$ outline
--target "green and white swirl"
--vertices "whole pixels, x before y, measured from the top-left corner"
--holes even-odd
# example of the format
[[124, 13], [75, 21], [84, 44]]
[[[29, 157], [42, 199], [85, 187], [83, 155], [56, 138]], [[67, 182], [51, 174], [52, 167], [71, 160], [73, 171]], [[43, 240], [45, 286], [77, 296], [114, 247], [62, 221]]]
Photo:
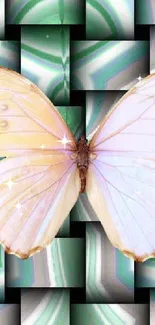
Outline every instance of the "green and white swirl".
[[73, 323], [71, 324], [78, 325], [106, 325], [144, 325], [148, 324], [148, 306], [144, 304], [79, 304], [71, 305], [71, 312]]
[[43, 24], [41, 25], [50, 24], [79, 24], [83, 22], [83, 0], [25, 0], [7, 0], [7, 23], [12, 24]]
[[5, 264], [4, 255], [4, 251], [2, 247], [0, 247], [0, 302], [4, 302], [4, 295], [5, 287], [4, 289], [5, 283]]
[[72, 43], [72, 72], [71, 81], [72, 89], [81, 90], [127, 90], [136, 83], [139, 75], [144, 76], [149, 74], [148, 62], [149, 54], [148, 41], [76, 41]]
[[155, 73], [155, 26], [151, 26], [150, 29], [150, 73]]
[[20, 325], [20, 320], [19, 305], [15, 304], [0, 304], [0, 323], [3, 325], [12, 325], [17, 324], [15, 325]]
[[153, 0], [136, 0], [136, 23], [139, 24], [155, 24], [155, 1]]
[[5, 4], [5, 0], [0, 0], [0, 38], [2, 41], [5, 37], [4, 28], [5, 28], [4, 21], [4, 12]]
[[47, 325], [45, 324], [52, 325], [70, 325], [69, 318], [69, 292], [66, 290], [58, 290], [36, 289], [34, 290], [22, 290], [21, 301], [21, 321], [22, 325]]
[[148, 287], [152, 288], [155, 287], [155, 258], [153, 258], [141, 263], [137, 263], [136, 266], [136, 286], [139, 287]]
[[0, 41], [0, 66], [8, 68], [16, 71], [19, 72], [20, 62], [20, 43], [17, 41]]
[[95, 39], [99, 40], [110, 39], [134, 39], [134, 0], [119, 0], [115, 1], [107, 0], [86, 0], [86, 35], [87, 39]]
[[7, 286], [12, 287], [51, 287], [55, 288], [66, 287], [84, 287], [84, 276], [85, 272], [84, 265], [84, 239], [78, 238], [55, 238], [49, 246], [41, 252], [26, 260], [22, 260], [14, 256], [7, 255], [6, 259], [7, 267], [12, 270], [7, 274], [6, 278], [6, 282]]
[[107, 237], [100, 223], [87, 223], [86, 228], [86, 301], [95, 303], [114, 302], [116, 303], [121, 301], [124, 302], [130, 302], [130, 303], [134, 301], [134, 262], [130, 259], [126, 257], [113, 247]]
[[154, 325], [155, 323], [155, 290], [153, 289], [151, 290], [150, 291], [150, 325]]
[[37, 85], [52, 101], [56, 105], [68, 105], [69, 97], [69, 39], [69, 27], [65, 26], [27, 26], [22, 27], [21, 44], [21, 73]]

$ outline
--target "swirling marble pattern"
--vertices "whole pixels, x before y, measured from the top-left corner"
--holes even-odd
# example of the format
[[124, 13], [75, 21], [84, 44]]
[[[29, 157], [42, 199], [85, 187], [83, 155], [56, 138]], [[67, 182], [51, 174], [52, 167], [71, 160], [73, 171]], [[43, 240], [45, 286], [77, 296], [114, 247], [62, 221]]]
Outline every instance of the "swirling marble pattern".
[[155, 258], [151, 259], [148, 260], [143, 263], [136, 263], [136, 286], [139, 287], [155, 287]]
[[87, 302], [99, 303], [108, 302], [130, 302], [130, 303], [134, 301], [134, 262], [122, 254], [110, 244], [110, 243], [100, 224], [101, 223], [89, 224], [87, 222], [86, 229], [86, 296]]
[[150, 291], [150, 325], [154, 325], [155, 323], [155, 290], [153, 289], [151, 290]]
[[18, 41], [0, 41], [0, 66], [1, 66], [14, 70], [18, 72], [20, 71], [20, 45]]
[[56, 105], [68, 105], [69, 99], [69, 82], [70, 78], [69, 73], [69, 27], [65, 26], [43, 26], [45, 27], [37, 26], [26, 26], [22, 27], [21, 40], [21, 73], [37, 85], [52, 101]]
[[15, 304], [1, 304], [0, 307], [0, 324], [5, 325], [20, 325], [20, 320], [19, 305]]
[[22, 325], [47, 325], [45, 324], [52, 325], [70, 325], [69, 318], [69, 292], [66, 290], [53, 290], [41, 289], [43, 290], [37, 289], [32, 289], [30, 290], [22, 290], [21, 303], [21, 321]]
[[[101, 325], [105, 324], [108, 325], [146, 325], [148, 324], [147, 320], [148, 314], [148, 309], [147, 305], [143, 304], [84, 304], [78, 305], [75, 304], [71, 306], [71, 310], [72, 318], [74, 322], [73, 324], [76, 325], [88, 325], [92, 324]], [[91, 324], [90, 322], [91, 319]]]
[[75, 205], [72, 209], [70, 214], [71, 220], [72, 221], [98, 221], [98, 218], [91, 205], [89, 202], [89, 201], [86, 194], [84, 193], [85, 194], [80, 194], [78, 199]]
[[57, 109], [62, 116], [63, 118], [66, 122], [70, 130], [71, 130], [77, 140], [85, 131], [85, 120], [84, 107], [78, 106], [58, 106]]
[[4, 20], [5, 12], [4, 14], [5, 4], [5, 0], [0, 0], [0, 38], [2, 41], [5, 37], [5, 27]]
[[87, 39], [98, 40], [111, 39], [134, 39], [134, 0], [119, 0], [115, 1], [107, 0], [86, 0], [86, 35]]
[[4, 302], [5, 294], [5, 266], [4, 251], [2, 247], [0, 247], [0, 302]]
[[6, 282], [9, 287], [65, 287], [84, 287], [84, 240], [79, 238], [55, 238], [49, 246], [40, 253], [35, 255], [27, 260], [21, 260], [14, 256], [7, 255], [6, 260], [7, 269], [11, 269], [12, 271], [7, 273]]
[[150, 29], [150, 73], [155, 73], [155, 26], [151, 26]]
[[8, 20], [6, 21], [10, 24], [39, 24], [43, 25], [48, 24], [52, 25], [53, 24], [79, 24], [84, 21], [83, 10], [83, 0], [25, 0], [20, 1], [18, 0], [7, 0], [7, 14]]
[[151, 303], [150, 306], [150, 325], [154, 325], [155, 323], [155, 303]]
[[143, 77], [149, 74], [148, 63], [149, 52], [148, 51], [148, 41], [76, 41], [72, 43], [72, 51], [71, 58], [72, 62], [71, 85], [72, 89], [81, 90], [127, 90], [136, 83], [139, 75], [143, 76]]
[[139, 24], [155, 24], [155, 4], [154, 0], [146, 0], [140, 1], [142, 0], [136, 0], [136, 23]]

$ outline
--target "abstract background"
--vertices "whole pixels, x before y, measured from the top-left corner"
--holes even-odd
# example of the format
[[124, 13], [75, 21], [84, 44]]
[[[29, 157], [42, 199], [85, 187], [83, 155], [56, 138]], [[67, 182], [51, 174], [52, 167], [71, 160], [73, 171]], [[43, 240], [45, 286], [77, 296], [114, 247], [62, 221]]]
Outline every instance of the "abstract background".
[[[0, 0], [0, 65], [14, 70], [24, 75], [41, 88], [57, 108], [77, 139], [84, 132], [89, 139], [111, 107], [139, 80], [155, 70], [155, 5], [154, 0], [27, 0]], [[111, 245], [92, 208], [85, 194], [80, 196], [76, 204], [51, 244], [40, 253], [26, 260], [21, 260], [14, 256], [5, 254], [1, 247], [0, 252], [0, 325], [12, 325], [16, 324], [33, 325], [131, 325], [155, 325], [155, 259], [151, 259], [142, 264], [134, 262], [123, 255]]]

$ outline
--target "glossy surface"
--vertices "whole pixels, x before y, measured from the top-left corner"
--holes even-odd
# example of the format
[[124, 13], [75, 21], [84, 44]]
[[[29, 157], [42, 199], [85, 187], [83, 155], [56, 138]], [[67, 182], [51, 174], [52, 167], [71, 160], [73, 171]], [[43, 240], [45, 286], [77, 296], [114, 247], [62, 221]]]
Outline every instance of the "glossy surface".
[[137, 0], [136, 3], [136, 23], [139, 24], [155, 24], [155, 4], [154, 0], [146, 0], [140, 1], [142, 0]]
[[42, 1], [38, 0], [22, 0], [22, 2], [18, 0], [7, 0], [7, 20], [9, 24], [34, 24], [43, 25], [50, 24], [48, 25], [61, 24], [78, 24], [83, 22], [83, 0], [46, 0]]
[[149, 74], [148, 65], [148, 59], [149, 55], [148, 48], [148, 41], [76, 41], [72, 43], [72, 51], [71, 56], [72, 64], [71, 85], [72, 89], [81, 90], [128, 90], [138, 81], [136, 80], [140, 75], [143, 77]]
[[148, 311], [147, 305], [139, 304], [85, 304], [81, 305], [76, 304], [78, 305], [72, 305], [71, 311], [72, 313], [72, 318], [74, 321], [74, 325], [86, 325], [90, 324], [90, 318], [92, 322], [93, 323], [99, 325], [105, 324], [116, 325], [136, 325], [146, 325], [147, 323]]
[[107, 237], [99, 223], [91, 224], [93, 223], [87, 223], [86, 230], [86, 292], [87, 302], [97, 303], [110, 302], [121, 302], [132, 303], [134, 300], [134, 262], [126, 257], [111, 245]]
[[1, 40], [5, 38], [5, 29], [4, 20], [5, 16], [4, 18], [5, 14], [4, 10], [5, 8], [5, 0], [0, 0], [0, 38]]
[[26, 77], [33, 82], [52, 100], [53, 104], [58, 105], [69, 105], [70, 83], [70, 63], [69, 48], [70, 50], [69, 41], [69, 26], [53, 26], [52, 28], [49, 26], [22, 26], [21, 33], [21, 73]]
[[115, 1], [107, 0], [86, 0], [86, 33], [87, 39], [98, 40], [111, 39], [134, 39], [134, 0], [119, 0]]
[[80, 239], [72, 238], [55, 238], [52, 243], [45, 249], [41, 252], [26, 260], [22, 260], [14, 256], [7, 256], [6, 263], [7, 267], [12, 269], [12, 272], [8, 274], [6, 280], [7, 286], [12, 287], [23, 287], [27, 288], [32, 287], [50, 287], [55, 288], [84, 287], [84, 275], [85, 271], [84, 266], [84, 240], [79, 238]]
[[21, 317], [22, 325], [40, 325], [44, 324], [55, 325], [69, 325], [69, 292], [66, 290], [49, 290], [45, 289], [39, 290], [41, 289], [35, 290], [22, 290], [21, 305]]

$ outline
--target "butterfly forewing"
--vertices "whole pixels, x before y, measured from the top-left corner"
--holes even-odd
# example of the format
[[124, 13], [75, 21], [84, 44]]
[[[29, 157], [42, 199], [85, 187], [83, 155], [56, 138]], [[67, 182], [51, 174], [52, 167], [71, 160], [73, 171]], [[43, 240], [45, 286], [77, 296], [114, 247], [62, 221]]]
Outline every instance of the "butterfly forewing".
[[20, 155], [25, 150], [37, 150], [41, 148], [48, 149], [64, 149], [63, 143], [59, 142], [63, 139], [69, 140], [65, 145], [65, 150], [75, 150], [76, 145], [74, 137], [59, 113], [45, 95], [33, 84], [25, 78], [17, 73], [7, 69], [0, 68], [0, 131], [1, 135], [0, 144], [0, 156], [14, 156]]
[[128, 92], [115, 106], [106, 116], [90, 143], [90, 151], [96, 155], [96, 159], [91, 161], [87, 179], [87, 193], [91, 203], [99, 218], [107, 234], [113, 245], [121, 250], [125, 254], [139, 261], [141, 261], [154, 256], [155, 252], [155, 185], [155, 74], [144, 79]]

